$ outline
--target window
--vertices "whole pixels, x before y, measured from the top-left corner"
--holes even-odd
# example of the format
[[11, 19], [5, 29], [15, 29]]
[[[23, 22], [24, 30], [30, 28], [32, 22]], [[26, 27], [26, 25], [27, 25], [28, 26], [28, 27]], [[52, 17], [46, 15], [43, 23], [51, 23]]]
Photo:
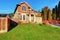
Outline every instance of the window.
[[23, 15], [23, 20], [25, 20], [25, 15]]
[[22, 14], [20, 17], [20, 20], [22, 20]]
[[22, 10], [25, 11], [26, 11], [26, 7], [24, 6], [22, 6]]
[[23, 20], [21, 21], [26, 20], [26, 14], [22, 14], [20, 20]]

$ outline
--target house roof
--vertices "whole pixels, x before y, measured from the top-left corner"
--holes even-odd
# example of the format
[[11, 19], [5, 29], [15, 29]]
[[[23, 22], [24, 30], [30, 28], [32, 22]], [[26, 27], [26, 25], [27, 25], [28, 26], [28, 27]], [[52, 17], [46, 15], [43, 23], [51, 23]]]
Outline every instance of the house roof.
[[15, 9], [14, 12], [15, 13], [17, 9], [17, 7], [21, 5], [21, 4], [25, 4], [30, 8], [32, 9], [28, 4], [27, 2], [22, 2], [19, 4], [17, 4]]
[[14, 12], [15, 13], [17, 9], [18, 5], [19, 6], [21, 5], [17, 4], [15, 9]]
[[37, 17], [41, 17], [41, 13], [39, 12], [37, 12], [36, 15]]

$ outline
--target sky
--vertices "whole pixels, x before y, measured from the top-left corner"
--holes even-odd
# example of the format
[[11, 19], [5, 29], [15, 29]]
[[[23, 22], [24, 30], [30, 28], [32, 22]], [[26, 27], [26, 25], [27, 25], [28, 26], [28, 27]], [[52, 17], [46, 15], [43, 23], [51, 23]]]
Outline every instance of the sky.
[[31, 6], [31, 8], [37, 11], [41, 10], [39, 11], [41, 11], [43, 7], [44, 8], [46, 6], [48, 6], [49, 9], [52, 9], [53, 8], [58, 4], [59, 0], [0, 0], [0, 14], [4, 14], [8, 13], [6, 14], [13, 13], [14, 13], [14, 11], [16, 7], [17, 4], [21, 4], [20, 3], [25, 1], [26, 2]]

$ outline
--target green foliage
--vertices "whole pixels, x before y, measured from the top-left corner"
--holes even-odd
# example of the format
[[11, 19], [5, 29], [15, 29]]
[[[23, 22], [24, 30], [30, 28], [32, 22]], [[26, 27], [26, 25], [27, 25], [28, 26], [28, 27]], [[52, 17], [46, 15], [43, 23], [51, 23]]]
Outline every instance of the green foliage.
[[22, 26], [17, 26], [8, 32], [3, 34], [0, 34], [0, 40], [60, 40], [60, 29], [59, 28], [55, 28], [49, 25], [37, 24], [26, 24]]
[[51, 21], [52, 17], [52, 14], [50, 9], [47, 8], [49, 7], [44, 7], [42, 10], [42, 14], [43, 20], [49, 20], [50, 19]]
[[52, 19], [60, 20], [60, 2], [59, 0], [58, 7], [56, 4], [55, 8], [52, 9], [52, 11], [53, 15], [57, 15], [52, 17], [54, 18]]
[[11, 18], [14, 16], [13, 12], [12, 14], [11, 12], [8, 16]]
[[47, 12], [48, 20], [52, 20], [52, 14], [50, 9], [48, 9], [48, 14]]

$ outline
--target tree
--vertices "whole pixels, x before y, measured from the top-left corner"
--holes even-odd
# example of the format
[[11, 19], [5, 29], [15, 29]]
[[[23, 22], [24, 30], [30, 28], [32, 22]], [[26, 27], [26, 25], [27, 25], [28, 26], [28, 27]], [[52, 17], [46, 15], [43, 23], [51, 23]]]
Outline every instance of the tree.
[[48, 20], [52, 20], [52, 13], [50, 9], [48, 9], [48, 11], [47, 16]]
[[59, 20], [57, 19], [58, 17], [58, 13], [57, 15], [58, 11], [58, 8], [56, 4], [55, 8], [56, 20]]
[[12, 13], [8, 14], [9, 17], [11, 18], [15, 15]]
[[56, 12], [54, 7], [52, 10], [52, 19], [55, 20], [56, 20]]
[[44, 7], [42, 10], [42, 14], [43, 20], [47, 20], [47, 15], [48, 7]]
[[[59, 0], [58, 7], [56, 4], [55, 8], [52, 9], [52, 10], [53, 16], [52, 14], [53, 19], [58, 20], [60, 20], [60, 2]], [[55, 19], [55, 17], [56, 17], [56, 18]]]
[[50, 9], [47, 8], [49, 7], [44, 7], [42, 10], [42, 16], [43, 20], [51, 20], [52, 18], [52, 13]]
[[60, 20], [60, 2], [59, 0], [58, 7], [58, 20]]

